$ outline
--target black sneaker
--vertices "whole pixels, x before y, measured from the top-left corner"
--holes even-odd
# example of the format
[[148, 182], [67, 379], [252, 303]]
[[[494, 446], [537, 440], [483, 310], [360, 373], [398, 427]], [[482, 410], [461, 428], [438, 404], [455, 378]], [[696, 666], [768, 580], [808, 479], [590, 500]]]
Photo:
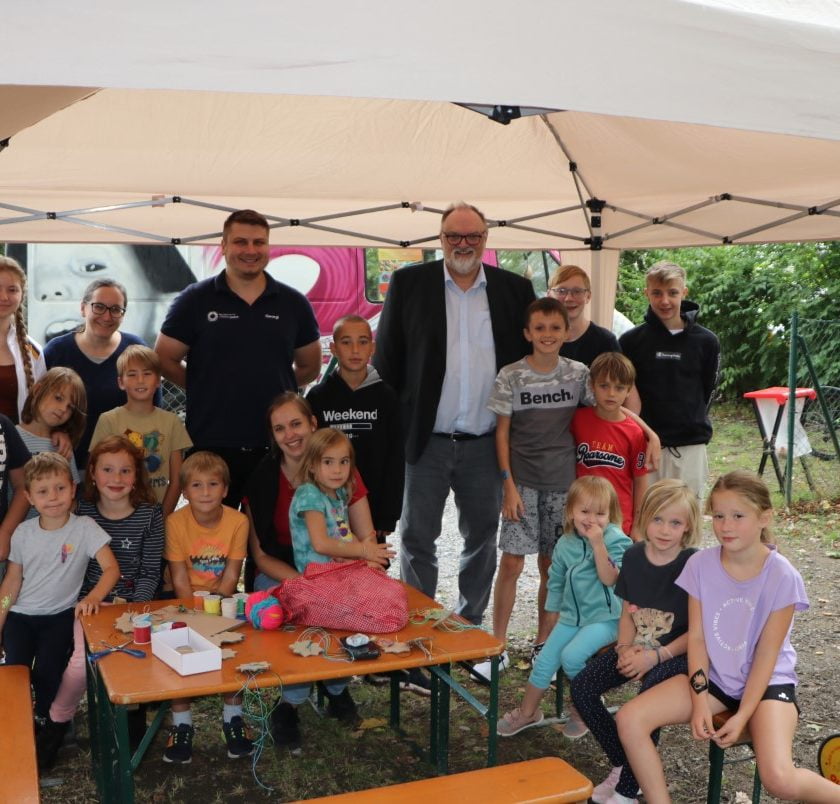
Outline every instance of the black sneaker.
[[274, 743], [278, 747], [285, 747], [292, 751], [296, 751], [300, 749], [302, 743], [299, 725], [299, 716], [296, 708], [287, 702], [279, 700], [270, 714], [271, 728], [271, 733]]
[[186, 724], [171, 727], [169, 738], [163, 754], [164, 761], [168, 763], [181, 764], [190, 764], [192, 757], [192, 743], [194, 735], [194, 727]]
[[399, 671], [400, 679], [400, 686], [401, 690], [409, 691], [419, 695], [427, 697], [431, 695], [431, 679], [419, 668], [412, 668], [407, 671]]
[[55, 722], [47, 718], [36, 739], [36, 753], [39, 772], [49, 771], [54, 766], [65, 736], [70, 726], [70, 722]]
[[253, 742], [248, 738], [242, 717], [237, 715], [233, 717], [229, 723], [223, 723], [223, 732], [228, 751], [228, 757], [234, 759], [249, 756], [253, 753]]
[[322, 691], [328, 699], [327, 714], [352, 728], [356, 728], [361, 720], [358, 714], [355, 703], [347, 687], [338, 695], [334, 695], [328, 692], [326, 686], [319, 682]]
[[531, 649], [530, 658], [530, 663], [532, 667], [543, 648], [546, 642], [542, 642], [540, 643], [534, 643]]

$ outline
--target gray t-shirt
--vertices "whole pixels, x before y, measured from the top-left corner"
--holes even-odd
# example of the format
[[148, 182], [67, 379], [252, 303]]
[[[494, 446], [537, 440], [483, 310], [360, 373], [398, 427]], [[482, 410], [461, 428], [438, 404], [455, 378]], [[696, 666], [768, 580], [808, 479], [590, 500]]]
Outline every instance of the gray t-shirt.
[[566, 492], [575, 478], [575, 444], [570, 432], [570, 423], [578, 404], [594, 405], [594, 398], [589, 383], [589, 370], [584, 364], [560, 357], [555, 369], [547, 373], [540, 373], [531, 368], [525, 358], [502, 368], [497, 377], [487, 407], [497, 414], [511, 417], [510, 440], [511, 471], [515, 482], [539, 490]]
[[76, 605], [89, 560], [110, 540], [109, 535], [89, 517], [79, 517], [71, 513], [68, 522], [57, 530], [42, 530], [38, 518], [27, 520], [17, 527], [12, 537], [9, 560], [22, 566], [23, 582], [17, 601], [10, 610], [29, 615], [52, 615]]

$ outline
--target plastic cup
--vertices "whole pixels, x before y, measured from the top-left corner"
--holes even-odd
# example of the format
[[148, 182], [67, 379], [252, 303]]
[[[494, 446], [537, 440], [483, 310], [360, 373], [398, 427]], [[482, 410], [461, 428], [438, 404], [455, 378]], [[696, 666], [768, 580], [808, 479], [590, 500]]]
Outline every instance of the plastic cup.
[[221, 615], [221, 596], [216, 594], [207, 594], [204, 598], [204, 609], [205, 613], [215, 615]]
[[205, 611], [205, 605], [204, 600], [210, 593], [206, 591], [193, 591], [193, 602], [194, 610], [199, 611]]
[[235, 598], [231, 597], [222, 599], [221, 604], [221, 615], [226, 618], [233, 619], [236, 617], [237, 607], [237, 602]]

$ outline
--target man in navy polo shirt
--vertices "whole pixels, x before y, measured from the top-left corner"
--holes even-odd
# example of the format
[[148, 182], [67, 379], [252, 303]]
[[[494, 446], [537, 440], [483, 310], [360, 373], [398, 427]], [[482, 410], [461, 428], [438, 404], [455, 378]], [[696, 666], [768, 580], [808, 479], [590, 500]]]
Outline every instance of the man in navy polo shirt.
[[265, 270], [269, 260], [268, 223], [264, 216], [250, 209], [233, 212], [224, 223], [221, 247], [227, 267], [217, 275], [187, 287], [172, 303], [154, 347], [161, 359], [163, 376], [187, 390], [186, 425], [196, 450], [208, 449], [222, 456], [230, 468], [231, 482], [225, 503], [238, 508], [244, 484], [268, 447], [265, 417], [269, 402], [279, 393], [305, 385], [317, 377], [321, 362], [318, 324], [307, 298], [297, 291], [273, 279]]

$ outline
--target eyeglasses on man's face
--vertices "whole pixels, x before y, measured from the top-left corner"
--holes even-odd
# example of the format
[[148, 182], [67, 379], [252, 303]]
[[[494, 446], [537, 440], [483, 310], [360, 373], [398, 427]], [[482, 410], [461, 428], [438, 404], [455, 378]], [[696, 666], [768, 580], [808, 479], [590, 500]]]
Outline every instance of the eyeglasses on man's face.
[[586, 294], [587, 290], [581, 287], [568, 288], [562, 287], [553, 287], [548, 290], [548, 294], [556, 298], [560, 298], [561, 299], [570, 296], [576, 299], [581, 298]]
[[463, 234], [448, 232], [443, 232], [442, 236], [450, 246], [458, 246], [463, 239], [469, 246], [476, 246], [480, 244], [486, 235], [486, 232], [482, 232]]
[[123, 317], [126, 311], [126, 308], [116, 305], [110, 305], [110, 306], [100, 302], [89, 302], [91, 308], [96, 315], [104, 315], [106, 311], [110, 313], [111, 317], [115, 319]]

